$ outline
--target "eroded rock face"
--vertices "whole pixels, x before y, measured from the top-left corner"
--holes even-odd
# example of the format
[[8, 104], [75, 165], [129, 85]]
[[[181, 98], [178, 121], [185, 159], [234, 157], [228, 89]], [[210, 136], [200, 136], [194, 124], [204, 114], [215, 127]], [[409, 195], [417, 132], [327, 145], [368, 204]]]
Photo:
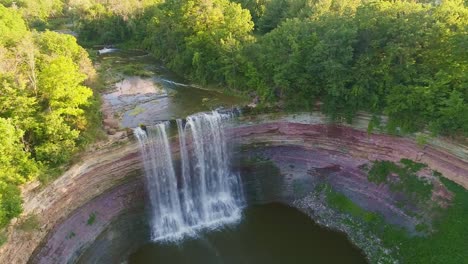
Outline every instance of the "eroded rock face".
[[[122, 145], [118, 144], [106, 147], [83, 158], [81, 162], [71, 167], [66, 173], [43, 189], [37, 188], [26, 190], [24, 200], [24, 216], [36, 215], [39, 222], [39, 228], [32, 231], [23, 231], [14, 226], [9, 228], [8, 242], [0, 248], [0, 263], [26, 263], [38, 246], [46, 245], [49, 239], [53, 239], [55, 233], [60, 230], [62, 224], [68, 221], [74, 221], [72, 216], [80, 216], [79, 210], [86, 211], [86, 207], [93, 208], [98, 212], [108, 210], [106, 203], [108, 195], [125, 201], [132, 198], [127, 195], [121, 196], [111, 190], [117, 187], [134, 181], [135, 177], [141, 175], [141, 165], [137, 145], [131, 142], [127, 142]], [[51, 255], [63, 250], [68, 251], [58, 244], [56, 248], [50, 247], [46, 249]], [[63, 241], [74, 232], [76, 238], [82, 234], [74, 231], [75, 226], [71, 226], [63, 239]], [[129, 193], [138, 193], [136, 188], [125, 191]], [[125, 209], [128, 203], [118, 208]], [[101, 229], [93, 229], [99, 233]], [[97, 201], [99, 205], [94, 205]], [[60, 261], [56, 263], [64, 263]]]
[[106, 193], [102, 194], [93, 200], [72, 213], [69, 217], [59, 224], [44, 240], [44, 244], [35, 251], [29, 261], [31, 263], [41, 263], [45, 264], [56, 263], [74, 263], [81, 253], [95, 241], [98, 235], [104, 231], [113, 221], [123, 214], [130, 214], [143, 211], [144, 205], [144, 187], [141, 181], [137, 179], [127, 183], [118, 186]]
[[[365, 132], [344, 126], [317, 124], [304, 124], [288, 122], [272, 122], [265, 124], [257, 124], [236, 128], [232, 135], [243, 147], [238, 156], [251, 162], [240, 162], [243, 169], [244, 180], [256, 186], [264, 186], [255, 191], [253, 199], [262, 202], [269, 201], [291, 201], [302, 198], [310, 192], [318, 185], [324, 183], [330, 184], [336, 190], [345, 195], [366, 210], [381, 213], [388, 222], [402, 226], [413, 232], [416, 223], [414, 217], [410, 216], [397, 206], [402, 197], [389, 191], [388, 186], [376, 184], [368, 181], [366, 171], [361, 168], [365, 165], [370, 165], [370, 161], [379, 160], [387, 160], [395, 162], [405, 158], [428, 164], [430, 168], [442, 172], [444, 176], [468, 188], [468, 163], [444, 151], [429, 147], [421, 148], [408, 139], [385, 135], [369, 135]], [[436, 188], [432, 198], [433, 201], [443, 204], [450, 196], [435, 177], [431, 177], [432, 170], [421, 171], [422, 176], [430, 178]], [[272, 181], [270, 174], [276, 174], [281, 177], [281, 183], [274, 184], [281, 187], [273, 192], [264, 190], [269, 189], [268, 183]], [[263, 162], [270, 162], [266, 165], [261, 165]], [[272, 170], [272, 166], [276, 167], [276, 171]], [[268, 178], [263, 181], [262, 177]]]
[[[410, 230], [414, 230], [414, 219], [395, 205], [399, 198], [390, 192], [386, 186], [379, 186], [367, 180], [367, 175], [361, 166], [375, 160], [398, 161], [405, 158], [428, 164], [431, 169], [439, 171], [446, 177], [468, 188], [468, 167], [465, 147], [452, 145], [437, 141], [437, 145], [419, 147], [412, 139], [379, 134], [368, 135], [359, 122], [352, 127], [327, 123], [322, 115], [301, 115], [281, 117], [261, 117], [240, 121], [228, 131], [237, 147], [235, 167], [241, 171], [249, 201], [253, 203], [264, 203], [272, 201], [279, 201], [301, 209], [313, 217], [314, 208], [308, 200], [314, 199], [309, 195], [319, 183], [327, 183], [367, 210], [379, 212], [390, 222], [404, 227]], [[0, 263], [57, 263], [74, 262], [95, 239], [102, 240], [99, 236], [113, 221], [126, 214], [130, 220], [133, 211], [141, 214], [145, 204], [144, 185], [141, 162], [136, 141], [128, 138], [122, 145], [108, 147], [93, 153], [43, 190], [27, 193], [25, 200], [25, 215], [37, 214], [42, 228], [32, 232], [25, 232], [11, 228], [8, 242], [0, 248]], [[433, 199], [436, 203], [449, 200], [450, 196], [445, 189], [435, 184]], [[178, 142], [174, 137], [172, 152], [178, 153]], [[96, 255], [88, 252], [83, 255], [88, 259], [96, 259]], [[88, 223], [93, 213], [97, 216], [93, 223]]]
[[[295, 123], [294, 118], [277, 121], [262, 122], [238, 127], [233, 130], [231, 136], [242, 145], [279, 146], [299, 146], [305, 149], [325, 151], [330, 151], [330, 159], [334, 159], [334, 153], [354, 159], [357, 163], [365, 161], [386, 160], [396, 162], [404, 158], [427, 164], [432, 169], [440, 172], [445, 177], [459, 184], [468, 189], [468, 147], [457, 145], [446, 142], [443, 146], [439, 141], [437, 145], [418, 146], [414, 141], [408, 138], [379, 134], [370, 134], [360, 129], [349, 126], [319, 123], [320, 119], [305, 120], [300, 116]], [[293, 153], [292, 156], [298, 156]], [[310, 122], [309, 124], [303, 122]]]

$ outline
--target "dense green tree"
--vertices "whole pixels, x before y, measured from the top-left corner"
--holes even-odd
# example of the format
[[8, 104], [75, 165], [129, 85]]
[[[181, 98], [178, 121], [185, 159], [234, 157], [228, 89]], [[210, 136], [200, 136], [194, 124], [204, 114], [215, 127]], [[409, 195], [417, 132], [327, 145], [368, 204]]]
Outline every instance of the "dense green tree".
[[21, 213], [21, 198], [18, 186], [36, 178], [36, 177], [62, 165], [70, 160], [71, 155], [77, 150], [81, 134], [88, 126], [85, 110], [92, 96], [92, 91], [83, 85], [84, 81], [92, 79], [94, 75], [94, 70], [85, 50], [77, 44], [74, 37], [53, 32], [32, 32], [28, 30], [24, 21], [16, 8], [0, 6], [0, 31], [2, 35], [0, 39], [0, 151], [1, 155], [0, 160], [0, 228], [7, 224], [9, 220]]
[[[303, 1], [311, 9], [306, 13], [299, 1], [279, 1], [271, 5], [283, 3], [288, 7], [271, 7], [283, 14], [270, 17], [280, 24], [269, 28], [274, 30], [258, 39], [255, 50], [259, 51], [255, 65], [267, 86], [259, 86], [266, 99], [283, 101], [288, 105], [297, 108], [310, 108], [316, 100], [323, 101], [322, 110], [334, 117], [344, 117], [349, 121], [359, 109], [390, 116], [390, 128], [401, 127], [405, 132], [429, 127], [434, 132], [448, 132], [467, 133], [463, 111], [467, 103], [467, 53], [462, 46], [467, 44], [467, 9], [460, 0], [448, 0], [439, 5], [424, 5], [419, 3], [403, 1], [377, 1], [362, 5], [359, 1]], [[268, 19], [267, 11], [262, 19]], [[298, 17], [288, 21], [289, 16]], [[454, 106], [448, 110], [449, 104]], [[448, 118], [449, 111], [452, 118]]]
[[14, 44], [20, 40], [27, 33], [27, 29], [25, 24], [23, 20], [21, 19], [21, 15], [16, 11], [6, 7], [0, 4], [0, 45], [5, 46], [10, 46]]
[[34, 22], [41, 21], [43, 22], [49, 18], [57, 16], [61, 14], [64, 4], [64, 0], [0, 0], [0, 4], [2, 4], [8, 7], [13, 7], [19, 10], [25, 20], [29, 22]]
[[260, 19], [264, 14], [266, 10], [266, 5], [272, 0], [237, 0], [232, 2], [235, 2], [240, 3], [242, 7], [250, 11], [252, 17], [252, 21], [253, 21], [255, 25], [257, 25]]
[[[412, 131], [428, 128], [435, 133], [467, 133], [463, 112], [467, 101], [467, 28], [468, 23], [467, 8], [462, 0], [429, 1], [297, 0], [237, 0], [241, 7], [226, 0], [204, 1], [200, 0], [182, 1], [168, 0], [163, 3], [150, 5], [137, 19], [122, 22], [128, 26], [141, 25], [136, 36], [139, 46], [149, 50], [173, 70], [201, 83], [209, 82], [229, 86], [240, 90], [248, 89], [257, 91], [265, 103], [276, 102], [294, 109], [310, 109], [321, 102], [321, 110], [335, 118], [344, 118], [350, 121], [356, 112], [362, 110], [389, 116], [389, 129], [394, 130], [398, 127], [404, 131]], [[253, 16], [257, 30], [265, 35], [252, 35], [252, 24], [249, 14], [240, 7], [247, 8]], [[117, 10], [112, 3], [103, 4], [103, 10]], [[111, 11], [124, 17], [133, 15]], [[118, 27], [111, 34], [119, 31]]]
[[128, 0], [124, 1], [116, 0], [89, 0], [84, 1], [80, 0], [72, 0], [67, 3], [68, 10], [68, 14], [73, 17], [77, 22], [76, 30], [79, 32], [79, 37], [82, 42], [90, 44], [98, 43], [101, 44], [109, 44], [118, 43], [129, 39], [133, 36], [140, 34], [146, 25], [141, 21], [141, 17], [144, 16], [144, 11], [148, 8], [162, 2], [162, 0]]
[[20, 192], [17, 186], [37, 176], [39, 170], [37, 164], [29, 158], [29, 154], [23, 150], [22, 137], [23, 131], [16, 129], [12, 121], [8, 119], [0, 118], [0, 153], [3, 153], [0, 157], [0, 227], [3, 227], [12, 218], [18, 215], [22, 211], [21, 206], [21, 201]]
[[237, 67], [239, 58], [234, 54], [239, 54], [242, 44], [251, 40], [250, 32], [254, 29], [250, 14], [238, 4], [225, 0], [215, 0], [213, 1], [167, 1], [153, 10], [154, 14], [149, 23], [148, 29], [149, 33], [145, 39], [144, 43], [146, 47], [152, 50], [157, 57], [167, 62], [172, 69], [182, 73], [189, 73], [190, 77], [200, 82], [217, 82], [221, 83], [235, 80], [238, 72]]
[[20, 0], [15, 3], [20, 7], [23, 12], [23, 16], [28, 20], [32, 20], [37, 19], [43, 21], [50, 17], [56, 16], [62, 13], [63, 6], [64, 4], [62, 0]]
[[46, 31], [36, 35], [36, 42], [41, 54], [44, 54], [40, 57], [39, 64], [47, 65], [51, 62], [49, 61], [54, 59], [58, 56], [64, 56], [62, 57], [70, 58], [75, 65], [78, 66], [80, 72], [86, 75], [87, 80], [93, 80], [96, 74], [94, 68], [86, 50], [81, 47], [77, 42], [76, 38], [70, 35], [62, 34], [50, 31]]
[[283, 22], [288, 19], [294, 18], [305, 19], [318, 19], [324, 15], [330, 14], [342, 16], [343, 15], [350, 15], [354, 14], [357, 8], [362, 2], [362, 0], [270, 0], [265, 3], [264, 10], [261, 17], [258, 21], [258, 28], [261, 33], [266, 33], [274, 29]]

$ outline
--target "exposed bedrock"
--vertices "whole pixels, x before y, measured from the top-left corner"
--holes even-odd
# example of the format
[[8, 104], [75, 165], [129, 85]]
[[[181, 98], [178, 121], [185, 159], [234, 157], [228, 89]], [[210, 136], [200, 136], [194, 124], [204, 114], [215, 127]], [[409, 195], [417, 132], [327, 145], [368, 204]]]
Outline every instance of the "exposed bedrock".
[[[106, 221], [118, 215], [120, 211], [128, 209], [128, 205], [134, 206], [135, 196], [142, 196], [141, 183], [136, 185], [135, 180], [139, 178], [141, 165], [137, 145], [131, 142], [117, 143], [85, 155], [78, 164], [73, 166], [59, 178], [45, 187], [41, 188], [33, 185], [24, 191], [24, 218], [34, 215], [38, 219], [39, 225], [37, 229], [25, 231], [18, 228], [20, 220], [8, 229], [8, 241], [0, 249], [0, 263], [27, 263], [34, 252], [48, 258], [56, 258], [52, 255], [66, 256], [71, 251], [67, 248], [69, 244], [66, 236], [71, 238], [69, 242], [78, 241], [74, 246], [78, 248], [90, 242], [85, 240], [94, 238], [102, 231], [103, 215], [98, 212], [107, 212]], [[69, 223], [74, 223], [85, 226], [89, 216], [94, 210], [98, 213], [90, 231], [82, 234], [76, 231], [85, 229], [78, 226], [70, 225], [67, 231], [62, 228]], [[61, 234], [65, 235], [58, 245], [55, 237]], [[37, 258], [31, 258], [31, 262], [36, 262]]]
[[[330, 124], [320, 115], [297, 115], [293, 116], [267, 116], [243, 118], [227, 131], [235, 144], [235, 168], [241, 171], [248, 198], [251, 203], [282, 202], [303, 210], [313, 217], [312, 211], [316, 209], [302, 202], [310, 198], [309, 194], [319, 183], [326, 183], [367, 210], [381, 213], [389, 222], [405, 227], [410, 231], [414, 229], [414, 219], [395, 205], [400, 198], [388, 191], [388, 187], [369, 182], [362, 166], [374, 160], [398, 161], [405, 158], [427, 164], [429, 168], [440, 172], [445, 176], [468, 189], [468, 168], [466, 147], [449, 143], [438, 139], [423, 147], [418, 146], [412, 139], [380, 134], [369, 134], [363, 129], [366, 119], [361, 119], [353, 126]], [[130, 234], [145, 234], [144, 208], [145, 204], [144, 180], [138, 146], [134, 139], [127, 139], [89, 154], [55, 181], [43, 189], [25, 191], [25, 215], [37, 215], [41, 227], [34, 231], [22, 231], [14, 226], [10, 228], [8, 242], [0, 248], [0, 263], [60, 263], [75, 262], [80, 258], [94, 262], [115, 261], [115, 255], [97, 256], [107, 249], [115, 249], [120, 252], [129, 245], [110, 243]], [[432, 198], [433, 202], [443, 202], [450, 199], [450, 193], [438, 185], [437, 179], [433, 179], [435, 188]], [[173, 139], [172, 150], [177, 156], [178, 150], [177, 137]], [[86, 249], [96, 240], [91, 251]], [[430, 174], [429, 170], [420, 173]]]

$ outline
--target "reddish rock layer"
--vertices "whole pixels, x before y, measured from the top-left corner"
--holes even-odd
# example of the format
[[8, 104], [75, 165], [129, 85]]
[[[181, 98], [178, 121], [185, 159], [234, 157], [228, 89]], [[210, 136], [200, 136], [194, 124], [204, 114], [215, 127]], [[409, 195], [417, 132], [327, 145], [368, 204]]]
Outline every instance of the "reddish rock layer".
[[[290, 167], [291, 163], [305, 177], [321, 175], [331, 175], [330, 180], [337, 187], [342, 186], [342, 190], [348, 194], [355, 194], [354, 199], [373, 199], [368, 204], [371, 209], [381, 204], [387, 204], [389, 209], [395, 197], [389, 196], [377, 189], [367, 190], [365, 175], [355, 167], [369, 160], [377, 160], [381, 159], [395, 161], [406, 158], [426, 163], [433, 169], [442, 173], [446, 177], [468, 188], [468, 165], [465, 158], [449, 153], [452, 149], [432, 146], [419, 147], [410, 139], [385, 135], [369, 135], [363, 131], [340, 125], [325, 125], [321, 119], [317, 118], [308, 123], [303, 121], [299, 122], [278, 118], [274, 120], [247, 125], [245, 121], [230, 129], [229, 135], [242, 145], [262, 145], [283, 171], [299, 174]], [[44, 260], [64, 260], [73, 254], [74, 245], [58, 246], [59, 238], [80, 226], [92, 208], [114, 207], [107, 197], [115, 197], [119, 199], [112, 190], [118, 186], [124, 186], [129, 194], [139, 194], [137, 188], [125, 184], [142, 175], [141, 170], [142, 164], [140, 160], [136, 142], [126, 140], [124, 145], [116, 145], [91, 153], [62, 176], [42, 190], [26, 191], [24, 216], [34, 214], [38, 216], [41, 229], [30, 232], [21, 231], [13, 225], [9, 231], [8, 242], [0, 248], [0, 263], [26, 263], [35, 250], [38, 255], [31, 262], [40, 262]], [[105, 226], [96, 224], [96, 229], [80, 229], [81, 245], [86, 245], [86, 239], [94, 239]], [[121, 204], [108, 212], [105, 220], [110, 221], [126, 208], [128, 204]], [[294, 181], [297, 177], [286, 174], [282, 175], [292, 184], [285, 185], [291, 194], [295, 192]], [[123, 196], [125, 201], [133, 201], [131, 196]], [[172, 152], [178, 152], [176, 139]], [[46, 247], [36, 249], [40, 245]], [[394, 213], [399, 214], [395, 208]]]
[[[38, 190], [34, 189], [26, 192], [24, 200], [24, 216], [36, 215], [40, 224], [38, 229], [33, 231], [22, 231], [14, 225], [9, 228], [8, 242], [0, 248], [0, 263], [26, 263], [36, 248], [41, 244], [46, 244], [45, 238], [48, 233], [57, 228], [69, 218], [71, 214], [100, 195], [130, 181], [141, 174], [141, 165], [137, 145], [133, 142], [129, 144], [109, 146], [99, 151], [95, 151], [88, 156], [83, 158], [81, 162], [73, 166], [63, 175], [45, 188]], [[119, 212], [114, 212], [116, 216]]]
[[427, 164], [432, 169], [440, 172], [445, 177], [463, 186], [468, 189], [468, 164], [467, 160], [461, 159], [442, 149], [432, 146], [419, 147], [413, 140], [406, 138], [380, 134], [367, 134], [367, 132], [357, 130], [347, 126], [319, 124], [309, 124], [286, 122], [272, 122], [270, 123], [257, 124], [236, 128], [232, 130], [231, 137], [236, 138], [241, 144], [265, 144], [269, 146], [284, 146], [291, 145], [300, 146], [310, 149], [320, 149], [344, 153], [351, 157], [372, 161], [377, 160], [388, 160], [396, 162], [404, 158]]

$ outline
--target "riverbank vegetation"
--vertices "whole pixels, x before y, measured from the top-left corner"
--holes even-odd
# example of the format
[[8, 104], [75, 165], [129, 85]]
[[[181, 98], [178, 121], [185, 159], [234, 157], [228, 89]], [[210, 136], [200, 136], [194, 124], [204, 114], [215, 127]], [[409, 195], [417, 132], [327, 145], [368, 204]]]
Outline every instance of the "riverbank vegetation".
[[320, 105], [321, 110], [336, 119], [352, 120], [358, 111], [367, 111], [379, 116], [383, 114], [389, 117], [388, 128], [390, 132], [410, 132], [427, 129], [434, 133], [462, 137], [468, 135], [468, 77], [466, 73], [468, 65], [468, 9], [463, 0], [425, 1], [367, 1], [361, 0], [347, 1], [265, 0], [161, 1], [129, 1], [125, 12], [119, 1], [96, 2], [90, 9], [73, 8], [80, 16], [78, 30], [83, 41], [106, 44], [121, 42], [148, 50], [173, 70], [199, 83], [212, 83], [260, 96], [262, 105], [278, 105], [287, 110], [311, 110]]
[[[22, 212], [19, 186], [38, 177], [45, 180], [56, 174], [60, 167], [68, 162], [78, 149], [94, 139], [84, 132], [91, 126], [90, 122], [96, 115], [90, 112], [95, 110], [97, 101], [93, 99], [93, 91], [87, 87], [93, 80], [95, 73], [86, 51], [78, 45], [74, 37], [49, 31], [40, 32], [28, 29], [36, 20], [46, 18], [54, 12], [50, 10], [44, 11], [42, 6], [39, 11], [33, 8], [31, 4], [53, 4], [48, 1], [17, 1], [17, 7], [8, 8], [0, 4], [0, 151], [1, 155], [0, 160], [0, 228], [5, 226], [10, 220]], [[24, 20], [24, 16], [32, 21]]]

